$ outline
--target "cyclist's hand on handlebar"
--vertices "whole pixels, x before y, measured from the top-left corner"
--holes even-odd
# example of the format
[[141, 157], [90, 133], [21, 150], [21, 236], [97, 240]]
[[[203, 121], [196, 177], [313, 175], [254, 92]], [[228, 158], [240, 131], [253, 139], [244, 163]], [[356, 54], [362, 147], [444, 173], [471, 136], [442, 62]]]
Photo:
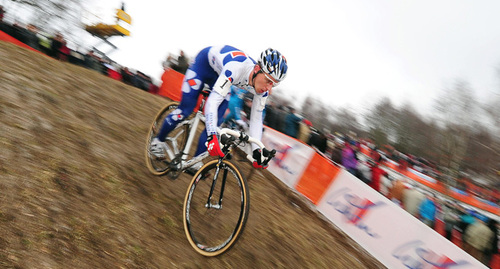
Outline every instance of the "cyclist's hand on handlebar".
[[212, 134], [214, 135], [210, 135], [207, 139], [207, 150], [209, 154], [209, 155], [214, 156], [223, 157], [225, 156], [221, 149], [217, 136], [218, 135]]
[[262, 157], [262, 153], [261, 149], [255, 149], [252, 156], [254, 160], [253, 163], [253, 167], [256, 168], [264, 169], [268, 168], [268, 163], [270, 159], [266, 159]]

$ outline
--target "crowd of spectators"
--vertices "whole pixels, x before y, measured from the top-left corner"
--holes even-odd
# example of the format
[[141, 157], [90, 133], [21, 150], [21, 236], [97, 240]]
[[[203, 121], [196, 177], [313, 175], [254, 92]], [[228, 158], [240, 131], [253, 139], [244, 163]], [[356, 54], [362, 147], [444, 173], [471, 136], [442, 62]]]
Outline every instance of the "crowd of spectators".
[[373, 150], [371, 156], [367, 156], [361, 160], [359, 150], [360, 143], [354, 135], [338, 136], [339, 142], [334, 145], [339, 149], [332, 151], [332, 160], [344, 166], [347, 170], [374, 189], [397, 204], [429, 227], [439, 232], [445, 237], [456, 244], [485, 265], [490, 265], [495, 254], [499, 254], [498, 237], [499, 223], [494, 217], [490, 218], [471, 207], [459, 203], [443, 196], [432, 190], [417, 186], [415, 182], [400, 176], [391, 176], [384, 170], [380, 168], [380, 163], [383, 159], [383, 155]]
[[58, 60], [67, 62], [90, 69], [140, 89], [154, 94], [158, 93], [159, 87], [153, 81], [151, 77], [140, 71], [133, 71], [113, 61], [105, 55], [94, 49], [90, 49], [85, 54], [69, 48], [66, 40], [62, 33], [56, 32], [51, 35], [42, 32], [34, 24], [29, 24], [24, 27], [18, 23], [10, 24], [2, 21], [4, 10], [0, 5], [0, 31], [4, 32], [9, 35], [32, 48], [48, 56]]
[[189, 66], [189, 60], [187, 56], [185, 56], [184, 50], [180, 50], [180, 54], [176, 57], [170, 53], [167, 57], [165, 61], [163, 63], [163, 68], [166, 69], [170, 68], [182, 74], [185, 74]]
[[[496, 186], [492, 185], [485, 185], [473, 181], [471, 176], [461, 171], [457, 177], [453, 178], [442, 172], [444, 169], [432, 162], [420, 157], [409, 154], [404, 154], [385, 144], [381, 150], [386, 158], [391, 160], [398, 164], [397, 170], [404, 171], [410, 168], [423, 174], [437, 180], [441, 184], [442, 184], [456, 192], [466, 196], [475, 197], [492, 206], [500, 206], [500, 192], [498, 188], [500, 186], [498, 182]], [[372, 150], [379, 150], [376, 147]], [[498, 175], [500, 178], [500, 171]]]
[[294, 107], [290, 106], [279, 106], [271, 99], [266, 106], [265, 113], [264, 124], [291, 137], [295, 138], [313, 147], [326, 155], [328, 148], [328, 134], [313, 127], [311, 122], [298, 113]]
[[391, 176], [382, 166], [382, 161], [389, 158], [400, 164], [399, 169], [413, 168], [430, 175], [435, 175], [435, 167], [429, 162], [423, 159], [401, 154], [393, 149], [387, 155], [375, 149], [370, 156], [360, 158], [360, 147], [363, 142], [358, 139], [355, 133], [351, 132], [346, 135], [323, 133], [314, 128], [311, 123], [302, 117], [291, 107], [276, 106], [274, 102], [270, 102], [266, 107], [265, 124], [270, 127], [310, 145], [319, 152], [323, 153], [333, 161], [344, 168], [369, 186], [397, 204], [429, 227], [438, 231], [449, 240], [453, 241], [471, 255], [486, 265], [490, 264], [494, 255], [498, 253], [498, 222], [493, 218], [489, 218], [474, 209], [443, 197], [432, 190], [419, 187], [412, 181], [401, 176]]

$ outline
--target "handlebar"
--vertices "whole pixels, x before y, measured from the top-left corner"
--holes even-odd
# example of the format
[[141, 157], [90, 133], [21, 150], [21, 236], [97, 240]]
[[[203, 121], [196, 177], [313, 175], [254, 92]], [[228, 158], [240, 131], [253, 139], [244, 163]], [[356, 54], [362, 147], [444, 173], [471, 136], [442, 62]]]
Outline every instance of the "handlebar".
[[[237, 139], [242, 142], [249, 142], [257, 144], [262, 150], [261, 163], [265, 165], [275, 156], [276, 150], [274, 149], [270, 150], [266, 149], [263, 143], [259, 140], [255, 138], [251, 137], [243, 132], [230, 129], [226, 128], [220, 129], [218, 127], [217, 131], [221, 137], [221, 143], [226, 145], [233, 142]], [[255, 160], [252, 155], [248, 154], [246, 158], [252, 162]], [[225, 134], [229, 135], [229, 137], [223, 135]]]

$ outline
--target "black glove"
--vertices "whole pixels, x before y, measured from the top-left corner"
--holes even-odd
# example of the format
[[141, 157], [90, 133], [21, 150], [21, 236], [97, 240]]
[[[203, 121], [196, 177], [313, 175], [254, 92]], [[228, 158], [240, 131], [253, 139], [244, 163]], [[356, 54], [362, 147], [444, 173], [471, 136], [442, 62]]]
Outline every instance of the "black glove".
[[254, 160], [253, 163], [253, 167], [256, 168], [266, 169], [268, 166], [267, 162], [264, 164], [262, 161], [262, 153], [261, 149], [255, 149], [252, 156]]

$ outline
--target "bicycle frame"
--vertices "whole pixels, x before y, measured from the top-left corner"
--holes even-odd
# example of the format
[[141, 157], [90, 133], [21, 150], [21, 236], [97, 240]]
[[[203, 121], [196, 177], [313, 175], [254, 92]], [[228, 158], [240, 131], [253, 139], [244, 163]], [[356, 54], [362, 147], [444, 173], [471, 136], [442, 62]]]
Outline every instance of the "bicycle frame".
[[202, 92], [203, 97], [198, 107], [198, 110], [193, 118], [189, 120], [185, 120], [175, 127], [175, 129], [179, 128], [183, 128], [184, 126], [188, 126], [189, 132], [187, 141], [183, 148], [179, 148], [177, 144], [177, 139], [180, 134], [175, 137], [167, 137], [165, 141], [169, 141], [172, 147], [167, 147], [166, 153], [171, 160], [180, 160], [180, 163], [175, 162], [171, 168], [171, 170], [176, 171], [181, 171], [190, 167], [196, 163], [201, 161], [207, 157], [208, 157], [208, 152], [201, 153], [201, 154], [193, 158], [188, 160], [188, 156], [192, 145], [194, 140], [197, 133], [198, 126], [201, 122], [205, 122], [205, 117], [202, 112], [206, 101], [206, 97], [208, 96], [208, 92]]
[[[182, 163], [182, 168], [188, 168], [194, 164], [202, 160], [208, 156], [207, 151], [194, 158], [187, 160], [189, 151], [190, 152], [194, 139], [196, 135], [198, 126], [200, 122], [205, 122], [205, 117], [200, 109], [196, 113], [193, 119], [181, 123], [175, 128], [180, 128], [186, 125], [190, 126], [189, 129], [189, 133], [187, 141], [185, 146], [182, 150], [176, 147], [173, 149], [178, 152], [173, 153], [170, 148], [166, 151], [170, 159], [174, 159], [178, 155], [176, 154], [182, 153], [181, 157]], [[167, 137], [167, 141], [168, 140], [172, 141], [172, 144], [176, 144], [174, 139]]]

